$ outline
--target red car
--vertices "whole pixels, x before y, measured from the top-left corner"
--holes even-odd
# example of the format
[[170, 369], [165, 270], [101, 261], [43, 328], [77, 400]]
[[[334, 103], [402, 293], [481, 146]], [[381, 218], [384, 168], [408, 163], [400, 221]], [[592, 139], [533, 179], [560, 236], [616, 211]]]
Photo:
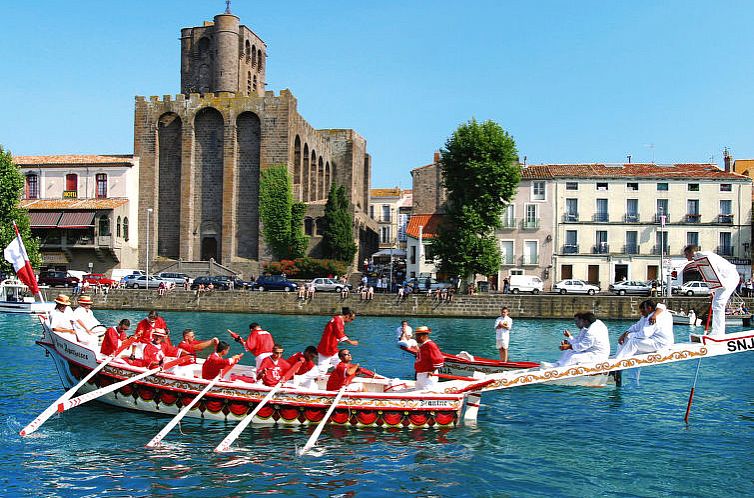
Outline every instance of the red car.
[[115, 280], [108, 278], [103, 274], [85, 274], [82, 281], [94, 286], [100, 285], [105, 286], [112, 287], [118, 283]]

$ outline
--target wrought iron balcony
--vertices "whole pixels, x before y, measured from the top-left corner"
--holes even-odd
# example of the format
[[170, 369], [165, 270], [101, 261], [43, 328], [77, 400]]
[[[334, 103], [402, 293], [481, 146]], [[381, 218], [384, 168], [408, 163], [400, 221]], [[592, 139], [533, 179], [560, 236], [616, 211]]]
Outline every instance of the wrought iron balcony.
[[670, 213], [656, 213], [654, 216], [654, 222], [657, 223], [661, 223], [663, 214], [665, 217], [665, 224], [670, 223]]
[[716, 251], [718, 255], [725, 256], [733, 256], [733, 246], [729, 246], [725, 245], [727, 246], [718, 246]]
[[593, 248], [592, 253], [595, 254], [608, 254], [609, 252], [609, 245], [605, 242], [594, 245]]
[[718, 217], [718, 223], [725, 224], [732, 224], [734, 220], [733, 218], [734, 218], [733, 214], [719, 214]]
[[522, 256], [522, 265], [537, 265], [538, 263], [538, 255], [536, 254], [534, 255], [528, 255]]
[[690, 214], [686, 214], [686, 223], [700, 223], [701, 219], [701, 215], [697, 213], [688, 213]]
[[529, 230], [538, 229], [540, 221], [537, 217], [537, 219], [526, 219], [522, 220], [522, 229]]
[[632, 255], [636, 255], [640, 254], [640, 250], [639, 245], [635, 244], [631, 245], [624, 245], [623, 248], [623, 254]]
[[501, 228], [506, 229], [515, 229], [517, 226], [517, 220], [514, 218], [503, 218], [501, 222]]
[[563, 246], [562, 253], [565, 254], [577, 254], [579, 251], [579, 245], [577, 244], [566, 244]]
[[624, 222], [631, 223], [637, 223], [640, 221], [640, 217], [638, 213], [628, 213], [624, 215]]
[[600, 212], [601, 213], [595, 213], [593, 216], [593, 221], [598, 222], [609, 222], [609, 214]]
[[[665, 246], [655, 245], [652, 249], [652, 254], [655, 255], [666, 254], [666, 255], [670, 253], [670, 248], [669, 246]], [[661, 251], [662, 248], [662, 253]]]
[[578, 222], [579, 220], [579, 214], [576, 212], [569, 212], [565, 213], [563, 218], [564, 222]]

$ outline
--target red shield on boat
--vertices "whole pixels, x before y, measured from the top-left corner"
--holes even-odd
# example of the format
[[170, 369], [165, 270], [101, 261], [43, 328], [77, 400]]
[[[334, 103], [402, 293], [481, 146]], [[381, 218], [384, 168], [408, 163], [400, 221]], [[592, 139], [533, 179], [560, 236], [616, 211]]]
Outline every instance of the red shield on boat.
[[175, 403], [178, 398], [179, 397], [175, 394], [171, 392], [167, 391], [161, 391], [159, 395], [159, 401], [164, 404], [167, 405], [171, 405]]
[[435, 416], [435, 420], [438, 425], [450, 425], [454, 423], [455, 417], [455, 412], [438, 412]]
[[138, 393], [141, 398], [147, 401], [153, 400], [155, 396], [155, 392], [154, 389], [147, 387], [139, 387]]
[[409, 419], [411, 424], [415, 426], [423, 426], [427, 423], [428, 417], [426, 413], [420, 412], [414, 412], [409, 415]]
[[365, 410], [357, 413], [356, 418], [358, 422], [364, 425], [370, 425], [374, 424], [377, 419], [377, 412], [372, 410]]
[[266, 405], [258, 412], [257, 417], [265, 419], [271, 417], [275, 411], [274, 408], [268, 405]]
[[233, 402], [228, 405], [230, 412], [237, 416], [241, 416], [247, 413], [249, 408], [248, 404], [243, 403]]
[[303, 410], [307, 421], [316, 423], [320, 421], [324, 417], [325, 411], [321, 409], [316, 409], [311, 408]]
[[390, 411], [390, 412], [387, 411], [383, 413], [382, 418], [385, 424], [393, 426], [400, 424], [403, 415], [399, 412]]
[[349, 418], [349, 410], [338, 410], [336, 409], [331, 418], [332, 422], [339, 424], [343, 424], [347, 422]]
[[220, 400], [206, 400], [204, 403], [207, 410], [214, 413], [221, 411], [224, 405], [224, 401]]
[[299, 413], [298, 409], [294, 407], [292, 408], [288, 407], [290, 408], [281, 408], [279, 412], [281, 417], [285, 420], [289, 421], [293, 420], [297, 418]]

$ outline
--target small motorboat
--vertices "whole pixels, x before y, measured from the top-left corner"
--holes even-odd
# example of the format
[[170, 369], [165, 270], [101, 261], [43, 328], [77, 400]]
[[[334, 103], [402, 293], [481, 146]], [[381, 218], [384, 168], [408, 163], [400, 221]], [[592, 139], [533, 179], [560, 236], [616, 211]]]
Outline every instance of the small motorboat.
[[5, 279], [0, 282], [0, 312], [11, 313], [45, 313], [51, 311], [54, 307], [54, 303], [36, 301], [34, 297], [30, 295], [28, 287], [20, 281], [16, 279]]

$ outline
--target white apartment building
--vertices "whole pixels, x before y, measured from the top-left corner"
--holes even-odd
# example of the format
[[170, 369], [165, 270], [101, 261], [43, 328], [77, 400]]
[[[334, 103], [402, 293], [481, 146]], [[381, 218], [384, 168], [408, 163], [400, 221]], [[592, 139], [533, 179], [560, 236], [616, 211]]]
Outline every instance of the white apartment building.
[[370, 195], [369, 216], [378, 223], [379, 249], [406, 249], [406, 228], [411, 211], [412, 203], [412, 191], [397, 188], [370, 189]]
[[103, 273], [117, 267], [137, 267], [138, 232], [137, 228], [139, 175], [138, 160], [131, 155], [58, 155], [54, 156], [17, 156], [13, 158], [25, 177], [25, 189], [21, 206], [29, 211], [32, 233], [40, 238], [43, 268], [70, 269]]
[[555, 227], [553, 237], [553, 281], [575, 278], [599, 284], [604, 290], [611, 283], [626, 278], [630, 280], [650, 280], [660, 278], [661, 264], [663, 279], [672, 268], [671, 261], [681, 259], [683, 246], [693, 243], [705, 250], [716, 252], [734, 262], [745, 279], [751, 276], [751, 241], [752, 179], [739, 174], [723, 171], [713, 164], [677, 164], [667, 165], [645, 164], [532, 165], [528, 168], [546, 168], [552, 178], [552, 209], [555, 215]]

